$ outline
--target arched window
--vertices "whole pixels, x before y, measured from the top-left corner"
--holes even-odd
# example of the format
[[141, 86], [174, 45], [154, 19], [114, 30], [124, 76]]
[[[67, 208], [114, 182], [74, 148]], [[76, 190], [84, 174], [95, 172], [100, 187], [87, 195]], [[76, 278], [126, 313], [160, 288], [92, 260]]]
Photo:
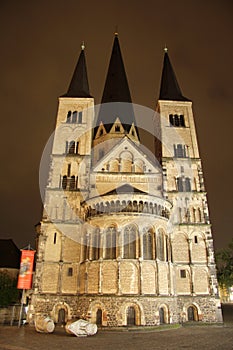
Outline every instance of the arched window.
[[191, 190], [191, 183], [190, 179], [186, 177], [185, 180], [185, 190], [186, 192], [190, 192]]
[[176, 150], [176, 157], [183, 158], [185, 158], [186, 157], [185, 146], [181, 144], [178, 144]]
[[71, 154], [74, 154], [75, 152], [75, 141], [71, 141], [69, 144], [69, 152], [67, 153]]
[[72, 114], [72, 123], [76, 123], [77, 121], [77, 111], [74, 111]]
[[184, 191], [183, 184], [183, 178], [182, 177], [178, 177], [177, 180], [177, 188], [178, 192], [183, 192]]
[[75, 176], [71, 176], [70, 181], [70, 187], [69, 188], [70, 190], [74, 190], [76, 186], [75, 185]]
[[89, 238], [87, 233], [84, 233], [83, 240], [83, 255], [82, 253], [83, 257], [83, 261], [87, 260], [89, 257], [89, 244], [88, 240]]
[[133, 201], [133, 212], [138, 212], [138, 206], [137, 201]]
[[157, 256], [160, 261], [165, 261], [165, 251], [166, 253], [165, 244], [165, 235], [163, 230], [161, 229], [159, 229], [157, 233], [156, 241], [157, 245]]
[[178, 128], [179, 124], [179, 117], [176, 113], [174, 116], [175, 122], [175, 126], [177, 126]]
[[169, 121], [171, 126], [175, 125], [174, 124], [174, 118], [173, 114], [170, 114], [169, 117]]
[[67, 187], [67, 176], [63, 176], [62, 181], [62, 188], [65, 190]]
[[114, 227], [108, 227], [105, 234], [105, 259], [116, 259], [116, 228]]
[[135, 226], [131, 225], [129, 226], [128, 226], [124, 229], [123, 238], [123, 245], [124, 245], [123, 249], [124, 255], [123, 253], [123, 258], [128, 259], [135, 259], [136, 257], [136, 245], [137, 231]]
[[99, 229], [96, 229], [94, 233], [92, 233], [92, 239], [91, 246], [92, 252], [91, 256], [93, 260], [97, 260], [99, 259], [100, 243], [100, 234]]
[[153, 232], [151, 229], [149, 230], [143, 234], [143, 258], [146, 260], [152, 260], [153, 258]]
[[82, 112], [79, 112], [78, 117], [78, 123], [81, 124], [82, 122]]
[[180, 115], [180, 125], [181, 127], [185, 127], [185, 124], [184, 115]]
[[76, 145], [76, 154], [79, 154], [79, 142], [77, 142]]
[[72, 115], [71, 111], [68, 111], [67, 116], [67, 120], [66, 121], [67, 123], [71, 123], [71, 115]]

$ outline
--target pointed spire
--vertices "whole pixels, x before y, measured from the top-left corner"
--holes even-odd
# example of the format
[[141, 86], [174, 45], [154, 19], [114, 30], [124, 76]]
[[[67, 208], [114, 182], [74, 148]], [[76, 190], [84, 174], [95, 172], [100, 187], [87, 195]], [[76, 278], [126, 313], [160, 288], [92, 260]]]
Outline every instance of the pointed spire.
[[118, 34], [116, 30], [114, 41], [112, 52], [111, 56], [107, 75], [104, 89], [101, 103], [116, 102], [127, 102], [131, 103], [132, 102], [130, 93], [126, 74], [123, 61], [119, 43]]
[[85, 55], [85, 50], [84, 41], [81, 46], [81, 52], [76, 66], [73, 74], [72, 79], [67, 92], [63, 97], [91, 97], [89, 90], [89, 86], [88, 81], [86, 64]]
[[[121, 52], [117, 31], [116, 31], [107, 75], [105, 85], [101, 102], [102, 105], [99, 112], [97, 123], [97, 128], [101, 122], [105, 125], [106, 132], [109, 132], [118, 116], [124, 128], [125, 132], [129, 132], [132, 125], [134, 123], [136, 130], [136, 123], [133, 109], [131, 96], [129, 88], [126, 74]], [[96, 136], [96, 130], [94, 134]]]
[[184, 101], [188, 101], [190, 100], [183, 96], [181, 90], [177, 81], [176, 76], [170, 61], [168, 54], [168, 50], [166, 46], [165, 45], [164, 52], [164, 58], [162, 75], [161, 82], [159, 99], [162, 100]]

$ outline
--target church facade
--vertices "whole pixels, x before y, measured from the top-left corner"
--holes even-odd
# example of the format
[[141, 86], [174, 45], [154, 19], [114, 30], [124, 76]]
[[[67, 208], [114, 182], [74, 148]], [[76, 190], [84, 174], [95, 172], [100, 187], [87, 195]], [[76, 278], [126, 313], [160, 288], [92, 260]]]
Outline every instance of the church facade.
[[83, 318], [102, 326], [145, 326], [189, 321], [222, 322], [215, 265], [213, 243], [201, 162], [198, 147], [191, 101], [183, 96], [170, 61], [167, 50], [165, 50], [159, 99], [153, 117], [153, 151], [148, 151], [141, 143], [135, 109], [131, 97], [118, 38], [115, 34], [111, 57], [102, 98], [101, 105], [97, 108], [89, 91], [85, 54], [83, 46], [67, 93], [60, 97], [53, 143], [48, 183], [46, 188], [43, 215], [37, 231], [37, 257], [32, 296], [27, 319], [31, 324], [38, 315], [51, 316], [55, 322], [65, 322], [70, 319]]

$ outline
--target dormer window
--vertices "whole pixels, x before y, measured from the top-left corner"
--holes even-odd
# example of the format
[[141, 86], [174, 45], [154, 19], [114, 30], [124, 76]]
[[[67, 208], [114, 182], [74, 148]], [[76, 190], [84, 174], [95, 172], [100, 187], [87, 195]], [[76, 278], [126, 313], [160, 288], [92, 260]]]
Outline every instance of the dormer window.
[[120, 127], [121, 126], [117, 125], [115, 127], [115, 132], [120, 132]]

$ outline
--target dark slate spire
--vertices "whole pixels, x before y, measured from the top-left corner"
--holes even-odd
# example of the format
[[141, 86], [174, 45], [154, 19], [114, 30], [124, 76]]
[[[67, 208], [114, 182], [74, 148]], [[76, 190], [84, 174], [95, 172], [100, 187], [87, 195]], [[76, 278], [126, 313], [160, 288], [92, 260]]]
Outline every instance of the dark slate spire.
[[104, 89], [101, 103], [118, 102], [125, 102], [132, 103], [131, 97], [125, 70], [117, 34], [115, 34], [115, 37], [111, 57], [110, 61], [107, 75]]
[[[117, 32], [115, 36], [111, 56], [107, 75], [104, 88], [101, 104], [100, 110], [98, 116], [97, 124], [97, 129], [101, 121], [105, 126], [106, 130], [108, 133], [118, 116], [126, 132], [129, 132], [133, 122], [136, 128], [136, 123], [134, 114], [133, 110], [132, 101], [124, 65], [121, 52], [119, 41]], [[97, 130], [95, 128], [95, 135]]]
[[82, 97], [86, 98], [87, 97], [91, 97], [89, 90], [89, 86], [88, 81], [86, 64], [84, 48], [85, 48], [83, 43], [81, 47], [82, 48], [78, 61], [73, 74], [72, 79], [67, 92], [63, 97]]
[[163, 100], [184, 101], [190, 101], [189, 99], [183, 96], [181, 90], [177, 81], [175, 73], [172, 66], [168, 55], [167, 48], [164, 49], [165, 52], [164, 57], [162, 76], [161, 81], [159, 100]]

